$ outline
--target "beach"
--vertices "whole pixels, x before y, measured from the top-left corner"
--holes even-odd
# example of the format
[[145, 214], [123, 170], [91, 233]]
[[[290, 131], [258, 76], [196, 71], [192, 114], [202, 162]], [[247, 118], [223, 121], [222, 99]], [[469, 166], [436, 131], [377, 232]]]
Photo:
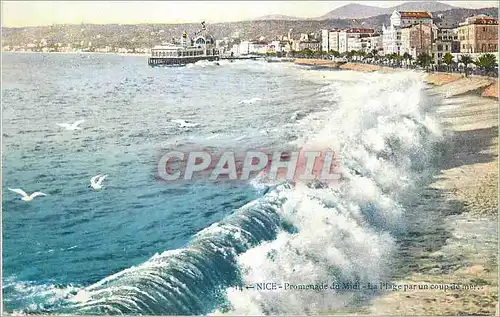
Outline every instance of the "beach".
[[[455, 74], [432, 73], [423, 75], [422, 80], [428, 84], [427, 91], [439, 100], [431, 110], [445, 131], [443, 160], [437, 163], [438, 171], [421, 190], [421, 194], [408, 215], [412, 234], [400, 241], [399, 257], [396, 257], [394, 284], [411, 287], [411, 285], [428, 285], [429, 289], [409, 289], [405, 291], [387, 291], [362, 308], [348, 311], [355, 314], [384, 315], [498, 315], [498, 268], [497, 264], [498, 226], [498, 78], [466, 77]], [[312, 61], [311, 65], [330, 67], [334, 69], [376, 72], [391, 72], [404, 70], [370, 65], [349, 63], [341, 65], [332, 62]], [[431, 289], [432, 285], [451, 285], [461, 285], [460, 291]], [[294, 61], [304, 66], [308, 60]], [[331, 311], [327, 313], [342, 314], [346, 311]], [[473, 289], [464, 289], [464, 285], [472, 285]]]
[[[463, 89], [461, 93], [465, 93], [475, 91], [475, 93], [485, 97], [493, 98], [498, 100], [498, 78], [473, 76], [465, 78], [464, 74], [446, 73], [436, 73], [427, 73], [424, 79], [424, 82], [438, 86], [454, 83], [454, 85], [448, 85], [442, 89], [446, 89], [450, 88], [454, 90], [458, 87]], [[383, 66], [357, 63], [340, 63], [329, 60], [307, 59], [295, 59], [294, 63], [299, 65], [321, 67], [342, 70], [346, 70], [366, 72], [372, 72], [391, 73], [395, 72], [408, 71], [407, 69], [401, 68], [395, 68]]]
[[[436, 113], [447, 130], [448, 160], [426, 191], [431, 193], [418, 209], [417, 219], [425, 214], [436, 220], [437, 225], [430, 230], [415, 223], [415, 232], [425, 232], [413, 241], [409, 241], [408, 246], [412, 256], [404, 260], [406, 265], [414, 267], [397, 283], [406, 284], [434, 283], [443, 284], [457, 283], [476, 285], [476, 289], [457, 292], [437, 290], [408, 292], [394, 292], [379, 298], [373, 302], [371, 313], [383, 315], [392, 314], [435, 315], [498, 315], [498, 269], [497, 265], [498, 221], [498, 103], [479, 96], [452, 96], [448, 93], [444, 105], [437, 107]], [[448, 86], [454, 83], [449, 83], [431, 88], [441, 93], [450, 90]], [[439, 208], [435, 216], [436, 210], [427, 210], [430, 205], [435, 206], [437, 201]], [[443, 244], [436, 248], [432, 245], [441, 240]]]

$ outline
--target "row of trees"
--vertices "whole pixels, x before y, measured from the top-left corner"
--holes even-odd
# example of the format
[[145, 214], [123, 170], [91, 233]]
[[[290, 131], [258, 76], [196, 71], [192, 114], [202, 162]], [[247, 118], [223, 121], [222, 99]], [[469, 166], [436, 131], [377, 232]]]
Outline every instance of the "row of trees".
[[433, 58], [430, 54], [425, 53], [419, 54], [415, 61], [411, 54], [405, 53], [402, 55], [396, 53], [380, 55], [378, 50], [375, 49], [369, 52], [359, 51], [339, 52], [331, 49], [329, 52], [321, 51], [313, 51], [307, 48], [300, 51], [291, 51], [290, 54], [293, 57], [330, 59], [332, 58], [342, 58], [351, 61], [355, 60], [370, 63], [384, 63], [399, 67], [409, 67], [418, 66], [428, 71], [431, 67], [438, 70], [450, 71], [453, 69], [463, 68], [466, 76], [469, 76], [469, 66], [473, 64], [487, 74], [493, 73], [498, 66], [495, 54], [486, 53], [475, 59], [469, 55], [463, 54], [459, 57], [458, 62], [454, 61], [454, 56], [448, 52], [439, 60], [436, 66]]
[[[455, 62], [453, 55], [448, 52], [443, 56], [442, 60], [438, 60], [437, 69], [441, 69], [444, 64], [444, 70], [449, 71], [453, 68], [457, 68], [461, 63], [464, 70], [465, 76], [469, 76], [470, 65], [475, 65], [487, 75], [494, 73], [496, 74], [496, 69], [498, 66], [495, 54], [487, 53], [482, 55], [475, 59], [469, 55], [465, 54], [460, 55], [458, 62], [459, 63]], [[434, 63], [432, 56], [426, 53], [423, 53], [417, 56], [416, 64], [421, 67], [428, 71], [430, 66]]]

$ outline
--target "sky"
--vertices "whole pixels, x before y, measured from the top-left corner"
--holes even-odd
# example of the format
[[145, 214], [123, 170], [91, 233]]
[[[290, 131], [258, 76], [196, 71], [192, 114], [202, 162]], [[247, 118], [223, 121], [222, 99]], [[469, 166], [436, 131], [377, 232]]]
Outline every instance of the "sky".
[[[149, 23], [178, 23], [206, 21], [208, 23], [237, 21], [246, 20], [269, 14], [281, 14], [307, 18], [320, 16], [338, 7], [351, 3], [360, 3], [368, 5], [383, 7], [389, 7], [404, 3], [406, 1], [2, 1], [2, 27], [39, 26], [43, 25], [91, 23], [96, 24], [119, 23], [124, 24]], [[498, 7], [498, 1], [440, 1], [455, 6], [471, 8]]]

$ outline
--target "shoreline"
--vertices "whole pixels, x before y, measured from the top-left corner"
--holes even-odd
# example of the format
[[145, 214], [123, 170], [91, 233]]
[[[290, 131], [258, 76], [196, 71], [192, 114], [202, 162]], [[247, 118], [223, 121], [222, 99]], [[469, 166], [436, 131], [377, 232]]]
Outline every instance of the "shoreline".
[[[459, 93], [452, 93], [455, 95], [470, 93], [497, 100], [499, 100], [498, 93], [498, 78], [488, 77], [472, 76], [466, 77], [462, 74], [438, 72], [430, 73], [423, 73], [424, 75], [424, 82], [434, 86], [446, 86], [439, 91], [444, 93], [449, 98], [451, 92], [459, 89]], [[405, 71], [415, 71], [402, 68], [393, 68], [385, 66], [356, 63], [340, 63], [329, 60], [309, 59], [295, 59], [294, 63], [298, 65], [307, 66], [313, 66], [335, 70], [347, 70], [363, 72], [376, 72], [389, 73]]]
[[[384, 292], [360, 307], [348, 309], [350, 314], [363, 315], [417, 315], [498, 315], [498, 202], [498, 78], [468, 77], [459, 74], [422, 72], [422, 80], [430, 86], [425, 90], [434, 102], [430, 104], [429, 113], [435, 117], [444, 132], [443, 153], [434, 167], [437, 171], [418, 191], [418, 197], [407, 209], [408, 230], [412, 234], [397, 238], [398, 250], [394, 256], [395, 260], [391, 282], [398, 285], [445, 284], [476, 285], [474, 289], [462, 289], [458, 291], [443, 291], [439, 289]], [[344, 64], [321, 60], [294, 60], [295, 64], [342, 70], [389, 73], [408, 70], [365, 64], [348, 63]], [[343, 309], [325, 312], [330, 315], [346, 314]]]
[[79, 51], [57, 52], [43, 52], [23, 51], [1, 51], [2, 54], [8, 53], [17, 54], [70, 54], [74, 55], [78, 54], [83, 55], [83, 54], [96, 55], [111, 55], [130, 56], [139, 56], [148, 57], [151, 55], [148, 53], [130, 53], [108, 52], [89, 52]]
[[[497, 261], [498, 231], [498, 103], [486, 97], [471, 95], [457, 95], [449, 97], [444, 97], [440, 103], [433, 106], [432, 112], [442, 127], [446, 137], [443, 143], [446, 147], [442, 162], [438, 164], [438, 173], [434, 175], [429, 184], [423, 188], [417, 205], [409, 213], [410, 230], [416, 235], [399, 242], [403, 245], [396, 257], [404, 273], [394, 277], [397, 284], [450, 284], [475, 285], [476, 289], [444, 292], [440, 290], [389, 293], [375, 299], [369, 306], [371, 313], [378, 315], [396, 314], [401, 315], [498, 315], [498, 265]], [[431, 93], [441, 87], [431, 87]]]

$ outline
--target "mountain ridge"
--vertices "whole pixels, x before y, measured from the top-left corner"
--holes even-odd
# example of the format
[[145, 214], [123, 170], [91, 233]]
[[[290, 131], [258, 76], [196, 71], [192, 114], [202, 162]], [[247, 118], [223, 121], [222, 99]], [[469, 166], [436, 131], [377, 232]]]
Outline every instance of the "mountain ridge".
[[[18, 28], [2, 28], [2, 45], [7, 46], [23, 45], [44, 39], [52, 43], [70, 43], [77, 46], [82, 42], [92, 42], [93, 47], [109, 46], [138, 48], [143, 47], [150, 47], [170, 40], [174, 37], [179, 38], [184, 30], [191, 34], [200, 29], [199, 23], [184, 23], [182, 24], [135, 24], [131, 25], [121, 24], [96, 24], [60, 25]], [[293, 29], [294, 39], [301, 33], [319, 33], [321, 29], [358, 27], [373, 28], [380, 31], [383, 24], [388, 25], [390, 21], [390, 14], [385, 14], [362, 19], [296, 20], [298, 21], [286, 20], [246, 21], [209, 24], [207, 28], [215, 39], [231, 38], [237, 32], [240, 38], [250, 40], [263, 37], [267, 40], [275, 39], [287, 34], [289, 30]], [[486, 14], [492, 16], [498, 16], [498, 7], [479, 9], [455, 9], [434, 13], [443, 15], [448, 20], [461, 22], [471, 15]]]
[[[309, 18], [299, 17], [292, 17], [284, 15], [268, 15], [252, 19], [253, 21], [262, 20], [316, 20], [339, 19], [362, 19], [384, 14], [392, 14], [393, 11], [427, 11], [429, 12], [444, 11], [455, 9], [467, 9], [436, 1], [411, 1], [405, 3], [387, 8], [378, 7], [364, 4], [352, 3], [342, 6], [318, 17]], [[279, 16], [288, 17], [285, 19], [280, 19]]]
[[263, 16], [256, 18], [250, 19], [250, 21], [256, 21], [275, 20], [286, 20], [290, 21], [299, 20], [304, 20], [305, 18], [291, 16], [279, 14], [271, 14]]

